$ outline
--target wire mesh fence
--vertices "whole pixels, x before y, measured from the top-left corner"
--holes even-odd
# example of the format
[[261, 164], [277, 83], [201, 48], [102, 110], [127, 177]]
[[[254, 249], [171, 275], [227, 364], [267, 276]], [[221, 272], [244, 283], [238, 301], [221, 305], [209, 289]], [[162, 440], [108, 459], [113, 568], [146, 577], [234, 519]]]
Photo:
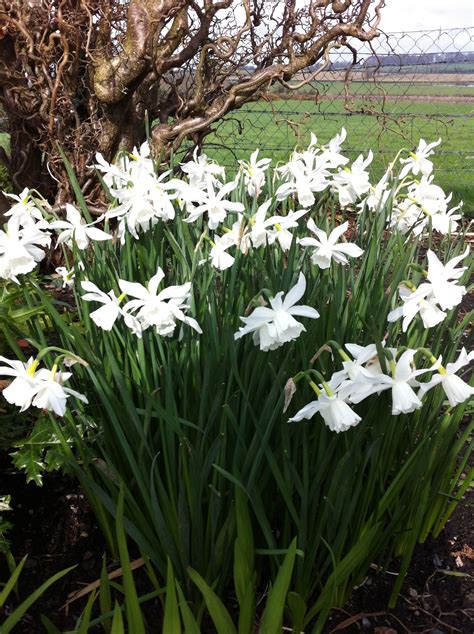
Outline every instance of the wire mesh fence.
[[[205, 151], [225, 165], [235, 166], [237, 159], [247, 158], [256, 148], [276, 161], [285, 160], [295, 145], [308, 143], [310, 132], [315, 132], [323, 144], [344, 126], [347, 131], [346, 152], [354, 157], [370, 148], [375, 152], [374, 171], [380, 173], [401, 147], [412, 148], [420, 138], [435, 140], [441, 136], [443, 142], [434, 160], [437, 170], [437, 182], [445, 189], [452, 190], [474, 210], [474, 26], [454, 29], [383, 33], [371, 43], [349, 42], [357, 55], [347, 48], [333, 49], [330, 54], [330, 65], [323, 69], [316, 67], [310, 68], [293, 79], [290, 90], [279, 85], [273, 86], [267, 98], [247, 105], [225, 117], [205, 141]], [[2, 120], [0, 111], [0, 143], [6, 136], [6, 120]], [[244, 66], [237, 72], [244, 75], [253, 69]]]
[[[225, 164], [235, 164], [235, 159], [245, 158], [257, 147], [267, 156], [281, 161], [296, 144], [308, 142], [311, 130], [316, 133], [321, 142], [325, 142], [344, 125], [348, 133], [346, 148], [354, 155], [372, 148], [376, 154], [374, 165], [380, 171], [401, 147], [412, 148], [421, 136], [427, 140], [444, 139], [436, 160], [438, 182], [447, 189], [454, 189], [460, 196], [468, 199], [474, 195], [468, 191], [474, 172], [474, 27], [465, 28], [381, 34], [376, 41], [369, 43], [351, 42], [357, 53], [356, 59], [350, 49], [331, 50], [330, 65], [323, 70], [314, 66], [294, 79], [290, 90], [277, 86], [273, 87], [267, 99], [246, 105], [226, 118], [207, 141], [206, 149]], [[249, 68], [239, 71], [245, 73]]]

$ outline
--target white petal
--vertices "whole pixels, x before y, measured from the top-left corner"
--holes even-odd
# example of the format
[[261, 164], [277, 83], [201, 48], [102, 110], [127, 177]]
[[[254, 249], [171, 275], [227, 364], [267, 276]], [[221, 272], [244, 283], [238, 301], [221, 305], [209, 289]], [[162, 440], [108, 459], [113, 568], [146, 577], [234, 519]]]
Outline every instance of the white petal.
[[401, 382], [396, 382], [392, 387], [392, 415], [398, 415], [402, 413], [410, 413], [422, 407], [422, 403], [411, 387], [407, 383]]
[[306, 317], [314, 319], [319, 318], [320, 314], [317, 310], [311, 307], [305, 305], [296, 306], [292, 307], [288, 310], [289, 314], [299, 316]]
[[89, 238], [96, 241], [103, 241], [112, 239], [112, 236], [101, 230], [95, 227], [88, 227], [84, 230]]
[[328, 238], [328, 242], [332, 244], [333, 245], [337, 244], [336, 243], [343, 234], [347, 231], [348, 227], [348, 220], [341, 225], [332, 230]]
[[149, 300], [150, 295], [147, 289], [141, 284], [119, 279], [119, 286], [121, 291], [132, 297], [135, 297], [144, 300]]
[[290, 290], [286, 295], [285, 299], [283, 303], [283, 308], [286, 310], [293, 306], [301, 299], [305, 292], [306, 288], [306, 280], [304, 274], [300, 271], [297, 284], [293, 287]]
[[165, 276], [164, 272], [161, 267], [158, 267], [157, 272], [149, 281], [147, 286], [148, 290], [151, 295], [155, 295], [157, 294], [157, 290], [159, 285], [164, 278]]
[[348, 255], [351, 257], [359, 257], [365, 252], [359, 247], [353, 243], [342, 243], [334, 247], [332, 251], [343, 253]]
[[297, 422], [303, 419], [311, 419], [316, 413], [320, 411], [322, 405], [316, 400], [306, 405], [300, 410], [295, 415], [294, 417], [290, 418], [288, 422]]
[[66, 213], [67, 221], [69, 222], [76, 227], [76, 226], [80, 225], [82, 218], [81, 214], [80, 214], [79, 210], [72, 205], [70, 204], [66, 204]]
[[451, 407], [453, 407], [458, 404], [462, 403], [470, 398], [474, 393], [474, 388], [469, 385], [456, 375], [454, 374], [442, 377], [442, 386], [449, 400]]
[[93, 320], [96, 325], [104, 330], [109, 331], [111, 330], [114, 324], [120, 313], [120, 309], [119, 306], [111, 302], [103, 306], [90, 314], [91, 319]]

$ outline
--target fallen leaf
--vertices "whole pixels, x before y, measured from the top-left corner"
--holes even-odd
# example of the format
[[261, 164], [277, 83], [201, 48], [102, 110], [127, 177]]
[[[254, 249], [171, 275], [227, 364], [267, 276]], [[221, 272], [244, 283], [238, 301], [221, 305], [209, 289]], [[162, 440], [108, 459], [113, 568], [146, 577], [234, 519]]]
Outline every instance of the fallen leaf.
[[457, 567], [463, 567], [464, 565], [464, 564], [460, 556], [458, 554], [455, 559], [455, 563]]

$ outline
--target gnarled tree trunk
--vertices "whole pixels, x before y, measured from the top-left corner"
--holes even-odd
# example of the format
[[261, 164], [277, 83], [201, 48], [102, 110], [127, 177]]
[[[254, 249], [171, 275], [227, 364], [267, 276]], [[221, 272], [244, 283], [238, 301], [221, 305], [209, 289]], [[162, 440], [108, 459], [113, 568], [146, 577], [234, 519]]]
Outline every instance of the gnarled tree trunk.
[[[96, 152], [101, 152], [110, 162], [121, 148], [129, 150], [145, 139], [145, 116], [156, 123], [152, 130], [152, 144], [156, 156], [166, 157], [171, 151], [176, 152], [187, 138], [198, 144], [211, 130], [213, 125], [230, 111], [249, 101], [257, 99], [276, 81], [288, 86], [288, 80], [310, 66], [327, 62], [331, 47], [348, 45], [348, 37], [369, 40], [376, 36], [383, 0], [316, 0], [303, 3], [292, 0], [272, 3], [257, 0], [0, 0], [0, 102], [7, 116], [11, 142], [10, 172], [14, 186], [36, 188], [52, 200], [62, 202], [71, 195], [58, 147], [62, 147], [72, 164], [86, 196], [94, 198], [97, 185], [91, 165]], [[237, 71], [245, 66], [246, 75]]]

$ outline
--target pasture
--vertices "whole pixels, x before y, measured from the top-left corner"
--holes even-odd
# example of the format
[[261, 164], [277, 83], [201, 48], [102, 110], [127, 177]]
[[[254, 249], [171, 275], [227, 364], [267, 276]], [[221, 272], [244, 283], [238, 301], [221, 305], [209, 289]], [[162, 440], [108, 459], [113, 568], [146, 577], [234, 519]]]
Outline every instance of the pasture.
[[[434, 158], [436, 170], [436, 182], [447, 191], [453, 191], [454, 201], [464, 200], [466, 212], [474, 212], [474, 193], [472, 185], [474, 170], [474, 84], [453, 85], [441, 82], [439, 74], [428, 83], [392, 82], [356, 82], [350, 85], [353, 96], [346, 102], [343, 97], [343, 82], [329, 82], [319, 85], [319, 91], [300, 93], [295, 98], [279, 95], [273, 101], [261, 101], [246, 105], [226, 118], [206, 142], [207, 152], [215, 159], [225, 164], [231, 164], [236, 159], [245, 159], [258, 146], [261, 150], [260, 155], [270, 157], [276, 162], [285, 160], [293, 146], [307, 144], [311, 132], [315, 133], [321, 143], [325, 143], [344, 126], [347, 131], [346, 152], [352, 158], [371, 149], [374, 153], [373, 173], [380, 175], [401, 148], [414, 148], [420, 137], [431, 142], [441, 137], [443, 141]], [[386, 95], [384, 104], [381, 95], [382, 89]]]

